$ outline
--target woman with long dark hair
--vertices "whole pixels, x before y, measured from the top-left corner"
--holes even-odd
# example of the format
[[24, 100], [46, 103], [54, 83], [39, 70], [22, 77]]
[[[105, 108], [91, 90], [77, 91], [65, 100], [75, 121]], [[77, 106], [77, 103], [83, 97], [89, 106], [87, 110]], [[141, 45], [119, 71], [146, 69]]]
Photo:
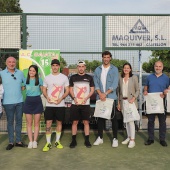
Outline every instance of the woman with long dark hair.
[[[119, 76], [118, 93], [118, 105], [117, 107], [120, 112], [121, 110], [124, 115], [124, 111], [123, 106], [124, 100], [126, 100], [130, 103], [135, 103], [136, 107], [138, 107], [137, 100], [137, 98], [139, 94], [139, 85], [137, 76], [133, 75], [132, 72], [132, 68], [130, 64], [131, 63], [125, 63], [123, 66], [122, 72], [120, 78]], [[127, 139], [122, 142], [122, 144], [128, 144], [128, 148], [133, 148], [135, 145], [135, 126], [134, 121], [132, 121], [126, 123]]]
[[[42, 79], [38, 77], [38, 67], [35, 65], [31, 65], [28, 70], [27, 78], [26, 79], [25, 83], [26, 95], [26, 99], [25, 101], [23, 110], [26, 116], [27, 127], [27, 131], [29, 140], [28, 148], [37, 148], [37, 140], [39, 132], [39, 127], [41, 114], [43, 111], [43, 107], [41, 97], [40, 97], [42, 89], [43, 83]], [[33, 118], [33, 114], [34, 116], [34, 139], [33, 137], [32, 126]]]

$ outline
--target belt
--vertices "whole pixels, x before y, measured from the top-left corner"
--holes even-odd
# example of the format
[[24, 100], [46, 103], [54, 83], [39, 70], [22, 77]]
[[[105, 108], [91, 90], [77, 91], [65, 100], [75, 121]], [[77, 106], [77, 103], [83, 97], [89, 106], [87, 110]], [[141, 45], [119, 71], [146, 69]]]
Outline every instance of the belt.
[[128, 97], [124, 97], [121, 99], [126, 100], [128, 99]]

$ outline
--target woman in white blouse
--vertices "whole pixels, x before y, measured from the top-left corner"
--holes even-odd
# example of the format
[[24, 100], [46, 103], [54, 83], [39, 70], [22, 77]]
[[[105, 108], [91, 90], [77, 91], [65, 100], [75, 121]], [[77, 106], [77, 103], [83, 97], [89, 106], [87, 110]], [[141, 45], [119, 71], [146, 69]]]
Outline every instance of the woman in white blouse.
[[[138, 107], [137, 100], [137, 98], [139, 94], [139, 85], [137, 76], [133, 75], [132, 72], [132, 68], [130, 64], [129, 63], [125, 63], [123, 66], [123, 69], [121, 74], [119, 78], [118, 91], [118, 107], [117, 105], [118, 110], [123, 112], [123, 102], [124, 100], [128, 100], [129, 103], [135, 103], [136, 107]], [[127, 137], [128, 138], [121, 143], [123, 144], [128, 144], [128, 148], [133, 148], [135, 145], [135, 126], [134, 121], [133, 121], [126, 123]]]

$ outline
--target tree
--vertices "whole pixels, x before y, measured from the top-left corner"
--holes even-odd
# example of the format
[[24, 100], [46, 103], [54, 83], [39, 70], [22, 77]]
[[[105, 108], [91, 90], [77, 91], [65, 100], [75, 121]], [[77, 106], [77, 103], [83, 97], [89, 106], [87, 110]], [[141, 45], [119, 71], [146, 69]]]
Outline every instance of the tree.
[[0, 0], [0, 13], [22, 13], [23, 11], [20, 7], [20, 0]]
[[152, 57], [147, 64], [147, 62], [144, 62], [142, 66], [142, 67], [144, 71], [149, 72], [154, 72], [154, 63], [159, 60], [163, 62], [164, 66], [164, 70], [165, 72], [169, 72], [170, 68], [170, 63], [169, 65], [170, 61], [170, 50], [153, 50], [152, 53]]
[[129, 62], [125, 60], [113, 59], [111, 61], [111, 65], [112, 64], [117, 67], [119, 71], [121, 71], [123, 67], [124, 64]]
[[[22, 13], [23, 11], [20, 7], [20, 1], [18, 0], [0, 0], [0, 13]], [[18, 49], [0, 49], [0, 68], [3, 68], [4, 70], [5, 66], [5, 61], [7, 57], [11, 55], [15, 57], [18, 61], [18, 52], [17, 54]]]
[[143, 63], [142, 68], [142, 69], [148, 73], [153, 72], [154, 72], [154, 63], [160, 59], [156, 57], [151, 59], [150, 59], [148, 63], [146, 62]]
[[63, 68], [67, 66], [67, 62], [64, 60], [65, 59], [60, 56], [60, 68], [62, 73]]

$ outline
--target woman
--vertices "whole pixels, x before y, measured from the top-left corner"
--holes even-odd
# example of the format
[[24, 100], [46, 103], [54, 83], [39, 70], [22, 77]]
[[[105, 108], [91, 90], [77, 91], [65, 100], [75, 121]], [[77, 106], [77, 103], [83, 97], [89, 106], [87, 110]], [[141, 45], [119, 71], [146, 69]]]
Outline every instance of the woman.
[[[139, 87], [138, 80], [137, 76], [133, 75], [132, 72], [132, 68], [130, 64], [128, 63], [126, 63], [123, 65], [123, 69], [120, 78], [119, 76], [118, 94], [118, 107], [117, 107], [120, 112], [121, 110], [124, 115], [123, 106], [123, 102], [124, 100], [128, 100], [129, 103], [135, 103], [136, 107], [138, 107], [137, 100], [137, 98], [139, 94]], [[128, 144], [128, 148], [133, 148], [135, 145], [135, 126], [134, 121], [133, 121], [126, 123], [127, 137], [128, 138], [121, 143], [123, 144]]]
[[[35, 65], [31, 65], [29, 68], [27, 78], [25, 82], [26, 95], [26, 99], [25, 101], [23, 110], [26, 116], [27, 127], [27, 131], [29, 140], [29, 143], [28, 148], [37, 148], [37, 140], [39, 132], [39, 128], [41, 113], [43, 112], [43, 108], [42, 101], [40, 96], [42, 89], [43, 81], [38, 76], [38, 67]], [[34, 114], [34, 141], [33, 139], [32, 126], [33, 116]]]

